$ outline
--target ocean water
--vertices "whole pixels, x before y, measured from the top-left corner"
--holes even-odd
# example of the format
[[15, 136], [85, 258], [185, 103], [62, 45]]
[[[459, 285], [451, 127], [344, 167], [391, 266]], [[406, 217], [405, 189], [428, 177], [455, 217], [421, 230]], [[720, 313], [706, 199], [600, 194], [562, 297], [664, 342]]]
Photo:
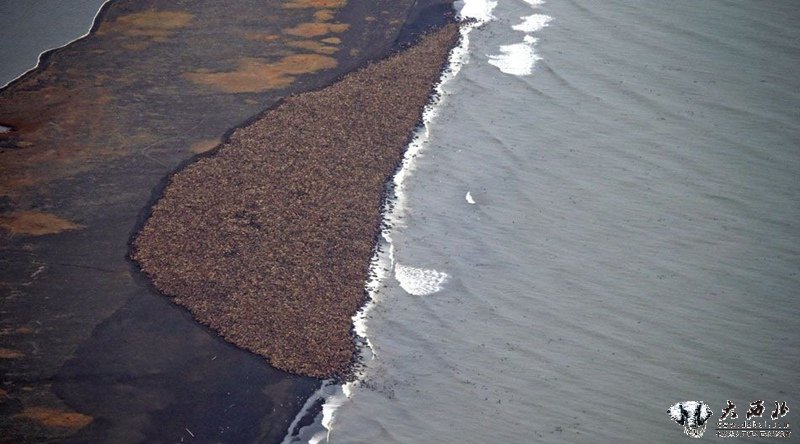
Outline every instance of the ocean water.
[[106, 0], [1, 0], [0, 5], [0, 66], [0, 87], [4, 86], [25, 72], [37, 66], [39, 54], [48, 50], [63, 46], [85, 35], [90, 29], [94, 21], [94, 17]]
[[688, 438], [666, 412], [677, 401], [703, 401], [713, 412], [705, 438], [715, 439], [716, 422], [729, 399], [743, 421], [751, 401], [764, 400], [766, 421], [778, 400], [792, 409], [781, 420], [797, 427], [800, 410], [800, 173], [800, 4], [792, 1], [756, 2], [708, 1], [470, 0], [456, 3], [463, 15], [479, 18], [484, 24], [471, 30], [458, 73], [443, 84], [444, 97], [431, 113], [401, 175], [382, 250], [374, 262], [383, 279], [370, 285], [374, 301], [357, 320], [366, 362], [359, 382], [322, 389], [327, 400], [317, 424], [287, 441], [347, 443], [682, 442]]

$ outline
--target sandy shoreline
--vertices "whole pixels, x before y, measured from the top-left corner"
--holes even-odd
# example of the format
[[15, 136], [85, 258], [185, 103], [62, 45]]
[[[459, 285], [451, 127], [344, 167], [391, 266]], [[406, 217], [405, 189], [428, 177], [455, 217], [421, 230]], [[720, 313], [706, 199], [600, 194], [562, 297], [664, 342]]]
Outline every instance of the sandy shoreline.
[[[124, 439], [174, 443], [193, 434], [238, 442], [278, 442], [301, 405], [320, 383], [316, 379], [294, 376], [265, 365], [264, 360], [227, 342], [192, 320], [187, 312], [164, 299], [126, 258], [130, 237], [140, 227], [147, 209], [161, 193], [166, 176], [191, 162], [192, 157], [217, 145], [231, 131], [287, 95], [320, 88], [369, 61], [383, 56], [427, 22], [441, 20], [444, 1], [401, 1], [378, 5], [370, 1], [335, 2], [340, 8], [266, 8], [261, 0], [236, 0], [219, 7], [213, 1], [179, 6], [167, 0], [113, 0], [104, 6], [89, 36], [43, 55], [41, 65], [0, 91], [0, 122], [14, 130], [0, 134], [0, 249], [3, 316], [0, 320], [0, 427], [12, 442], [109, 442]], [[329, 59], [314, 56], [319, 72], [301, 72], [291, 55], [314, 54], [336, 59], [335, 68]], [[269, 82], [252, 82], [247, 73], [263, 73]], [[334, 34], [316, 35], [322, 27]]]

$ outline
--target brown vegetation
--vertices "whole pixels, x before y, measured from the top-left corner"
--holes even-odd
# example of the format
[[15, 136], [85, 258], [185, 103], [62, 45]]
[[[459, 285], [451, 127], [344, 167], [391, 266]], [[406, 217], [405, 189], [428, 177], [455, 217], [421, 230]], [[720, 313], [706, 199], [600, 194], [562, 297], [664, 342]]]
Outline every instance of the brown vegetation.
[[283, 30], [285, 33], [290, 35], [302, 37], [313, 37], [326, 35], [332, 33], [341, 33], [347, 30], [350, 25], [345, 23], [335, 23], [313, 22], [302, 23], [294, 27]]
[[339, 50], [339, 48], [332, 46], [325, 45], [313, 40], [302, 40], [298, 41], [292, 41], [287, 43], [289, 46], [306, 50], [315, 52], [317, 53], [330, 55], [333, 54]]
[[6, 214], [0, 214], [0, 228], [14, 234], [38, 236], [50, 234], [54, 234], [69, 230], [73, 230], [83, 228], [83, 226], [57, 216], [52, 214], [34, 211], [17, 211]]
[[258, 32], [249, 32], [244, 35], [245, 39], [255, 41], [259, 41], [268, 43], [278, 40], [281, 36], [274, 34], [268, 32], [260, 31]]
[[105, 23], [98, 31], [99, 36], [108, 33], [118, 33], [133, 37], [141, 37], [150, 38], [157, 41], [163, 41], [172, 35], [176, 29], [182, 28], [188, 26], [192, 21], [193, 15], [184, 11], [163, 11], [149, 10], [119, 17], [115, 21]]
[[93, 421], [93, 417], [75, 412], [70, 412], [44, 407], [30, 407], [25, 409], [20, 413], [14, 416], [21, 418], [29, 419], [48, 427], [54, 427], [72, 429], [79, 429], [88, 425]]
[[331, 10], [319, 10], [314, 13], [314, 17], [316, 21], [325, 22], [325, 21], [329, 21], [333, 19], [335, 14], [335, 11]]
[[0, 359], [16, 359], [24, 356], [24, 354], [23, 353], [16, 350], [5, 348], [0, 348]]
[[263, 59], [255, 58], [243, 58], [238, 61], [238, 65], [235, 70], [222, 72], [207, 72], [197, 71], [184, 74], [184, 78], [195, 83], [209, 86], [228, 93], [247, 93], [260, 92], [271, 89], [283, 88], [293, 83], [297, 75], [317, 72], [326, 69], [336, 68], [337, 64], [336, 59], [325, 55], [313, 54], [298, 54], [284, 57], [276, 62], [270, 63]]

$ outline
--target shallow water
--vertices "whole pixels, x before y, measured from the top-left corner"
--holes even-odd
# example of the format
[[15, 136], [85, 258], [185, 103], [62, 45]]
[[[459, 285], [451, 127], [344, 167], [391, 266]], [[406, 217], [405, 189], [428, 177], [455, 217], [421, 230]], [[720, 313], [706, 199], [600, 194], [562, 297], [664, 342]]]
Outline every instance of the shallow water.
[[[799, 182], [800, 154], [800, 27], [800, 6], [790, 1], [763, 3], [550, 0], [498, 2], [493, 20], [470, 34], [470, 60], [445, 88], [447, 95], [430, 125], [430, 138], [405, 181], [404, 214], [391, 233], [396, 264], [445, 273], [449, 277], [435, 294], [409, 292], [404, 267], [387, 279], [367, 317], [365, 331], [376, 357], [368, 361], [363, 384], [327, 418], [330, 442], [644, 442], [680, 442], [687, 438], [665, 412], [676, 401], [706, 401], [714, 413], [705, 436], [712, 436], [726, 399], [735, 403], [741, 421], [751, 401], [764, 400], [766, 421], [777, 400], [800, 408], [798, 392], [800, 351], [800, 277]], [[532, 13], [553, 18], [529, 32], [523, 24]], [[509, 45], [524, 45], [505, 65], [494, 63]], [[796, 425], [796, 410], [781, 419]]]

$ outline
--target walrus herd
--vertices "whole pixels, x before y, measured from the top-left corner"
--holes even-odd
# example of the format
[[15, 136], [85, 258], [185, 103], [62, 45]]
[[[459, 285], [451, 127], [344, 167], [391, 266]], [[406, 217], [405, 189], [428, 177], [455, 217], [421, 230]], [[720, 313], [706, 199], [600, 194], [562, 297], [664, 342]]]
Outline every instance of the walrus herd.
[[354, 72], [321, 90], [291, 96], [246, 126], [235, 130], [224, 144], [173, 175], [160, 200], [153, 206], [148, 220], [133, 241], [131, 256], [151, 279], [155, 287], [234, 344], [265, 357], [274, 367], [314, 377], [345, 376], [354, 360], [355, 350], [351, 318], [365, 300], [365, 284], [381, 221], [380, 211], [387, 183], [394, 174], [447, 61], [448, 54], [459, 38], [458, 24], [450, 23], [421, 37], [415, 45]]

